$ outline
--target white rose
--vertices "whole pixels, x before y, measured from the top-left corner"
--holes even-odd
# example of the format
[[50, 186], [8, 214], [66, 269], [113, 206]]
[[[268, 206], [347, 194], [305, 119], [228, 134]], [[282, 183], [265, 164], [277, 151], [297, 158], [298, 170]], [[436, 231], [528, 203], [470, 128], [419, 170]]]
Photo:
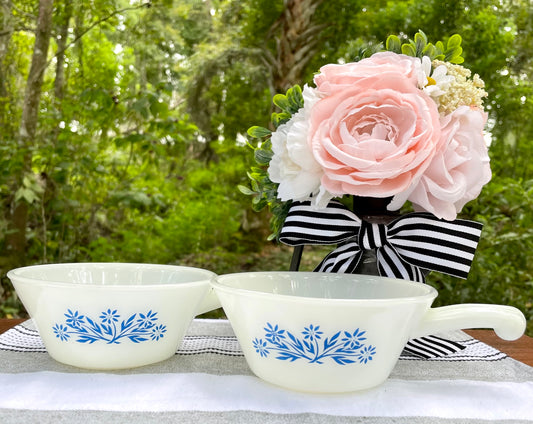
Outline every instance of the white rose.
[[284, 201], [293, 200], [300, 201], [311, 200], [313, 204], [322, 207], [326, 206], [329, 201], [333, 196], [321, 188], [322, 168], [315, 159], [308, 143], [309, 118], [310, 110], [319, 98], [315, 90], [306, 85], [303, 91], [304, 105], [287, 123], [280, 125], [271, 137], [272, 149], [274, 154], [269, 166], [268, 173], [271, 181], [279, 183], [278, 192], [278, 198]]

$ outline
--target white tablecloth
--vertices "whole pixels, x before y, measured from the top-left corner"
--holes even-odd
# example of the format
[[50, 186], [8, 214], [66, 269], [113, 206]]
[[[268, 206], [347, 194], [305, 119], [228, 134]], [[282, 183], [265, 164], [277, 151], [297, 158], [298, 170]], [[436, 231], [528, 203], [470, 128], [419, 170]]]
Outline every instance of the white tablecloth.
[[42, 423], [85, 422], [141, 423], [158, 422], [233, 423], [237, 422], [266, 423], [359, 423], [429, 423], [533, 422], [533, 368], [521, 363], [459, 331], [440, 335], [463, 344], [467, 348], [445, 358], [422, 359], [404, 353], [386, 383], [374, 389], [343, 395], [320, 395], [292, 392], [269, 384], [252, 376], [229, 324], [226, 320], [194, 320], [183, 343], [173, 357], [163, 362], [130, 370], [111, 372], [93, 372], [59, 364], [48, 356], [30, 320], [0, 335], [0, 423], [38, 422]]

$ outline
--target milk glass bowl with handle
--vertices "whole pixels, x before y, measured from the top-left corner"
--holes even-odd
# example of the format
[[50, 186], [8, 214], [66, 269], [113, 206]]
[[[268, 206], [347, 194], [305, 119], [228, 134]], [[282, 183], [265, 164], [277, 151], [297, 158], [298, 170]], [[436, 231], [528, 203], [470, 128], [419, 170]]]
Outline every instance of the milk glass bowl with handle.
[[12, 270], [7, 273], [18, 295], [35, 324], [50, 356], [61, 363], [89, 369], [118, 369], [136, 367], [158, 362], [170, 357], [174, 354], [194, 316], [220, 306], [209, 283], [216, 275], [208, 270], [179, 266], [146, 264], [108, 263], [72, 263], [29, 266]]
[[449, 330], [491, 327], [502, 338], [512, 340], [520, 337], [525, 329], [525, 318], [517, 308], [500, 305], [466, 304], [430, 308], [438, 292], [429, 285], [402, 280], [365, 275], [294, 272], [254, 272], [222, 275], [213, 280], [214, 288], [239, 341], [251, 370], [259, 377], [271, 383], [297, 391], [330, 393], [363, 390], [379, 385], [387, 379], [397, 361], [406, 342], [411, 338]]

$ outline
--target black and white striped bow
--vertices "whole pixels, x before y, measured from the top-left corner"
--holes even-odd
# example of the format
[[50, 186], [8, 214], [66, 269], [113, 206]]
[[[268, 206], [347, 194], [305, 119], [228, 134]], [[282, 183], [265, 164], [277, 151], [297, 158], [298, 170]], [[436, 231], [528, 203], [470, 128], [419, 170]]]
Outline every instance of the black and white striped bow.
[[326, 208], [321, 209], [311, 206], [309, 202], [293, 202], [281, 232], [280, 241], [289, 246], [338, 244], [337, 248], [327, 256], [314, 271], [327, 272], [350, 273], [355, 271], [365, 249], [376, 249], [379, 275], [421, 282], [425, 282], [423, 270], [437, 271], [461, 278], [467, 277], [482, 230], [482, 224], [473, 221], [463, 220], [447, 221], [439, 219], [428, 213], [412, 213], [401, 216], [388, 224], [375, 224], [362, 220], [339, 201], [331, 201]]

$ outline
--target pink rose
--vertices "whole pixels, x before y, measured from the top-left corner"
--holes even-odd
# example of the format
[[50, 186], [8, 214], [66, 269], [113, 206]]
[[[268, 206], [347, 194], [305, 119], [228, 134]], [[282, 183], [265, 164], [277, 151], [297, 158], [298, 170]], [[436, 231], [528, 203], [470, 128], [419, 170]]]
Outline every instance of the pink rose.
[[334, 195], [349, 194], [382, 198], [396, 195], [410, 188], [422, 175], [432, 160], [440, 142], [440, 121], [436, 103], [417, 86], [416, 58], [389, 53], [376, 55], [357, 63], [332, 67], [326, 66], [315, 79], [320, 92], [327, 94], [315, 104], [311, 112], [308, 139], [316, 159], [323, 169], [322, 186]]
[[395, 74], [400, 73], [414, 84], [422, 88], [426, 85], [427, 79], [423, 69], [421, 60], [405, 55], [398, 54], [390, 52], [380, 52], [358, 62], [343, 64], [329, 64], [322, 67], [319, 74], [314, 77], [314, 81], [318, 90], [327, 95], [350, 88], [354, 83], [364, 78], [372, 77], [389, 73]]
[[491, 180], [491, 174], [488, 151], [483, 135], [483, 131], [487, 118], [487, 114], [478, 109], [472, 109], [466, 106], [461, 106], [450, 114], [443, 117], [441, 135], [443, 143], [426, 171], [408, 198], [417, 210], [424, 210], [446, 220], [454, 220], [466, 203], [478, 197], [483, 186]]

